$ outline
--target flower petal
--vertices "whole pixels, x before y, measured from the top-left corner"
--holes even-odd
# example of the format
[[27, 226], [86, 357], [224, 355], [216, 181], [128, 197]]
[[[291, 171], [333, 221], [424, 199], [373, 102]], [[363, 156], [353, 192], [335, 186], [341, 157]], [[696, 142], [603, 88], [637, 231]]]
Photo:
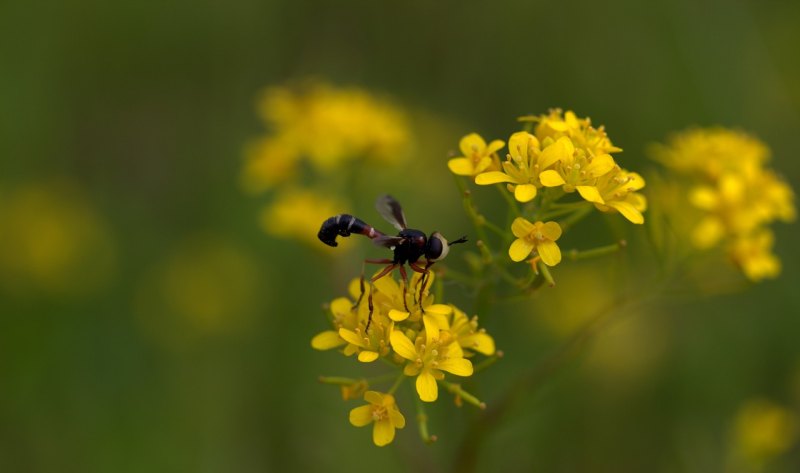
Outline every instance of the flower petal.
[[372, 405], [365, 405], [354, 408], [350, 411], [349, 418], [351, 424], [357, 427], [362, 427], [367, 425], [373, 422], [372, 409]]
[[561, 254], [560, 249], [556, 243], [552, 241], [541, 241], [536, 248], [538, 253], [544, 263], [549, 266], [556, 266], [561, 260]]
[[604, 175], [612, 170], [616, 164], [612, 156], [608, 154], [601, 154], [593, 158], [591, 163], [590, 163], [583, 169], [590, 177], [598, 177]]
[[513, 261], [518, 262], [523, 260], [530, 254], [534, 247], [533, 243], [525, 239], [520, 238], [512, 242], [508, 252], [510, 257]]
[[559, 161], [566, 161], [571, 160], [575, 150], [575, 148], [570, 138], [566, 136], [563, 136], [554, 143], [543, 149], [539, 158], [539, 163], [540, 169], [545, 169]]
[[531, 147], [538, 148], [539, 144], [537, 138], [528, 132], [516, 132], [510, 136], [508, 146], [510, 155], [516, 160], [526, 160], [528, 156], [528, 148]]
[[558, 240], [562, 234], [562, 230], [559, 224], [553, 221], [549, 221], [540, 226], [540, 230], [543, 236], [549, 240], [554, 241]]
[[484, 154], [489, 155], [498, 151], [504, 147], [505, 146], [505, 142], [501, 140], [493, 140], [488, 146]]
[[488, 185], [503, 182], [515, 182], [509, 175], [498, 171], [493, 171], [489, 172], [478, 174], [475, 179], [475, 183], [479, 185]]
[[460, 376], [471, 376], [473, 373], [473, 366], [471, 362], [464, 358], [450, 358], [440, 362], [436, 368]]
[[511, 229], [515, 237], [520, 238], [524, 238], [528, 237], [535, 227], [531, 222], [526, 219], [522, 217], [517, 217], [512, 223]]
[[536, 197], [537, 192], [537, 188], [532, 184], [522, 184], [517, 186], [514, 192], [515, 199], [520, 202], [528, 202]]
[[427, 368], [420, 373], [416, 380], [416, 389], [421, 400], [427, 402], [434, 402], [438, 397], [438, 387], [435, 378]]
[[473, 163], [470, 159], [462, 157], [450, 159], [447, 164], [450, 171], [457, 175], [468, 176], [472, 175], [474, 169], [473, 167]]
[[404, 416], [400, 413], [398, 409], [389, 409], [389, 418], [392, 423], [396, 428], [401, 429], [405, 427], [405, 420]]
[[464, 156], [468, 157], [475, 153], [483, 154], [486, 147], [485, 141], [478, 133], [471, 133], [461, 138], [459, 145], [459, 147]]
[[[387, 396], [392, 396], [388, 395], [384, 395], [383, 393], [376, 391], [367, 391], [364, 395], [364, 400], [372, 404], [383, 405], [385, 400]], [[393, 396], [392, 399], [393, 401]]]
[[640, 211], [635, 208], [633, 204], [623, 201], [613, 201], [606, 204], [612, 207], [619, 211], [624, 217], [630, 221], [635, 224], [643, 224], [644, 220], [643, 216]]
[[549, 187], [556, 187], [565, 184], [566, 182], [560, 174], [555, 170], [546, 170], [539, 174], [540, 181], [544, 186]]
[[331, 312], [336, 316], [340, 318], [349, 314], [352, 309], [353, 302], [352, 302], [347, 298], [341, 297], [332, 301], [330, 305]]
[[365, 347], [366, 344], [363, 338], [354, 332], [350, 330], [344, 328], [340, 328], [338, 333], [343, 339], [352, 344], [361, 347]]
[[476, 333], [463, 337], [459, 340], [459, 344], [465, 349], [476, 351], [488, 356], [494, 354], [496, 349], [494, 339], [485, 332], [476, 332]]
[[374, 351], [365, 350], [360, 352], [358, 356], [358, 360], [361, 362], [372, 362], [378, 359], [379, 355], [379, 353]]
[[414, 344], [406, 335], [399, 331], [397, 330], [391, 332], [390, 337], [390, 342], [392, 347], [395, 352], [404, 358], [413, 361], [417, 359], [418, 357]]
[[410, 314], [409, 312], [402, 311], [394, 309], [391, 309], [388, 314], [389, 318], [394, 321], [399, 322], [404, 320], [408, 318]]
[[587, 201], [594, 203], [604, 204], [605, 202], [599, 192], [596, 186], [575, 186], [580, 195]]
[[395, 434], [395, 429], [389, 419], [383, 419], [376, 422], [373, 428], [373, 441], [376, 446], [385, 446], [393, 441]]
[[317, 350], [328, 350], [345, 344], [346, 342], [339, 336], [338, 332], [330, 330], [329, 331], [325, 331], [318, 334], [311, 340], [311, 346]]

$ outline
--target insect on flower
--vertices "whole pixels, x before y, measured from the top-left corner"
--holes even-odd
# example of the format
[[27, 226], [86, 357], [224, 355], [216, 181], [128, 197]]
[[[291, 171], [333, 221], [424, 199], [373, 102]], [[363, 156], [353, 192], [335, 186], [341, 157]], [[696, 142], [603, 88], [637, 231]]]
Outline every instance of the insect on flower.
[[[393, 259], [364, 259], [365, 264], [386, 264], [384, 269], [370, 279], [370, 284], [398, 269], [403, 280], [404, 304], [408, 304], [405, 299], [407, 281], [406, 264], [414, 271], [422, 274], [419, 293], [420, 300], [426, 287], [430, 267], [436, 262], [445, 258], [451, 245], [467, 242], [466, 235], [449, 243], [437, 230], [427, 237], [423, 231], [408, 228], [404, 214], [399, 202], [387, 194], [376, 199], [376, 207], [380, 215], [400, 231], [397, 236], [386, 235], [360, 219], [348, 214], [340, 214], [329, 218], [323, 222], [317, 236], [324, 243], [333, 247], [337, 246], [336, 236], [347, 237], [353, 233], [364, 235], [371, 239], [374, 244], [393, 250]], [[372, 290], [368, 296], [369, 314], [365, 332], [369, 329], [373, 314]], [[361, 283], [361, 294], [355, 306], [360, 304], [364, 294], [364, 278], [362, 272]], [[425, 263], [421, 266], [419, 259], [425, 257]]]

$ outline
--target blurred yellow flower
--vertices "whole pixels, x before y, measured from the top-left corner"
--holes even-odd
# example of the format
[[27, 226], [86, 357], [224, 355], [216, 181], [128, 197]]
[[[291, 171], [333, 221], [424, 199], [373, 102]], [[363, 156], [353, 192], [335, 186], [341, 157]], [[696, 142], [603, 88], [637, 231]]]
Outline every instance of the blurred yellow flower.
[[[414, 343], [401, 331], [396, 330], [391, 333], [391, 344], [394, 351], [408, 361], [403, 372], [408, 376], [417, 376], [416, 383], [416, 389], [421, 401], [432, 402], [438, 398], [438, 390], [437, 381], [444, 378], [443, 370], [459, 376], [471, 376], [473, 372], [472, 363], [464, 357], [464, 353], [457, 341], [448, 331], [436, 330], [434, 326], [426, 324], [425, 335], [418, 335]], [[431, 332], [439, 332], [435, 334]]]
[[476, 133], [472, 133], [463, 137], [460, 141], [459, 146], [463, 156], [453, 158], [448, 161], [448, 167], [455, 175], [470, 176], [474, 176], [486, 171], [495, 171], [500, 169], [500, 164], [497, 152], [506, 144], [501, 140], [493, 140], [488, 146], [482, 137]]
[[759, 465], [785, 452], [795, 443], [797, 436], [797, 420], [795, 414], [786, 408], [771, 401], [763, 399], [753, 399], [741, 405], [736, 415], [733, 427], [734, 451], [742, 458], [750, 464]]
[[532, 251], [536, 251], [538, 255], [545, 264], [549, 266], [556, 266], [561, 260], [561, 252], [558, 246], [555, 242], [559, 239], [562, 233], [561, 227], [555, 222], [550, 221], [545, 223], [540, 221], [533, 223], [522, 217], [517, 217], [512, 224], [512, 232], [517, 239], [511, 245], [508, 252], [511, 259], [517, 262], [524, 260]]
[[245, 149], [245, 161], [241, 177], [243, 189], [251, 193], [259, 193], [267, 190], [277, 185], [289, 183], [297, 172], [297, 165], [300, 157], [297, 151], [285, 140], [279, 138], [265, 137], [251, 143]]
[[[275, 160], [285, 159], [286, 153], [307, 158], [318, 171], [329, 172], [338, 168], [341, 164], [356, 159], [364, 159], [381, 163], [395, 162], [405, 158], [408, 148], [410, 133], [405, 115], [398, 107], [363, 90], [356, 88], [338, 88], [322, 83], [312, 83], [300, 88], [272, 87], [265, 91], [259, 105], [260, 114], [271, 130], [270, 136], [278, 140], [285, 149], [273, 156]], [[262, 166], [272, 168], [275, 164]]]
[[516, 200], [520, 202], [529, 202], [537, 196], [537, 188], [542, 186], [539, 177], [540, 173], [554, 164], [569, 152], [569, 143], [561, 142], [547, 147], [543, 150], [540, 149], [540, 142], [536, 137], [526, 132], [516, 132], [509, 139], [509, 153], [506, 161], [502, 163], [503, 171], [492, 171], [479, 174], [474, 178], [477, 185], [489, 185], [503, 182], [508, 183], [508, 190], [513, 192]]
[[351, 409], [349, 417], [351, 424], [357, 427], [362, 427], [373, 423], [373, 441], [376, 446], [384, 446], [392, 442], [395, 436], [395, 430], [405, 428], [405, 419], [398, 409], [394, 397], [390, 394], [386, 394], [375, 391], [367, 391], [364, 395], [364, 400], [370, 404]]
[[669, 144], [655, 149], [654, 156], [672, 170], [684, 176], [688, 182], [688, 204], [700, 211], [692, 225], [691, 242], [698, 249], [708, 249], [722, 243], [731, 260], [742, 270], [746, 277], [754, 281], [778, 276], [781, 262], [771, 253], [773, 234], [766, 227], [776, 220], [788, 222], [795, 219], [794, 195], [790, 186], [770, 170], [764, 167], [769, 158], [769, 149], [760, 141], [743, 133], [719, 128], [686, 131], [673, 137]]
[[108, 225], [77, 185], [67, 181], [54, 180], [25, 184], [0, 194], [0, 285], [13, 290], [41, 290], [54, 295], [80, 294], [93, 291], [107, 282], [113, 270], [116, 256], [115, 246]]
[[[269, 234], [274, 236], [302, 241], [320, 249], [328, 248], [318, 242], [317, 235], [321, 222], [333, 215], [341, 213], [347, 206], [336, 197], [322, 194], [312, 190], [296, 188], [290, 188], [279, 193], [271, 203], [266, 206], [261, 215], [262, 228]], [[337, 250], [347, 247], [347, 240], [342, 240], [346, 243]]]

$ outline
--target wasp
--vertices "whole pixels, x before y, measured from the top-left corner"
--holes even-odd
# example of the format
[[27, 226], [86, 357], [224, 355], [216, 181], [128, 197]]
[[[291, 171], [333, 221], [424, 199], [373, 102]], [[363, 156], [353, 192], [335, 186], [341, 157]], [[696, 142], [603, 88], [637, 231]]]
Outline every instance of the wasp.
[[[364, 259], [365, 264], [386, 264], [383, 270], [370, 278], [370, 284], [398, 269], [402, 278], [404, 295], [403, 300], [408, 312], [406, 297], [407, 273], [405, 267], [406, 263], [411, 270], [422, 274], [419, 298], [421, 298], [426, 286], [431, 265], [447, 257], [451, 245], [467, 242], [466, 235], [449, 243], [440, 232], [435, 231], [428, 236], [420, 230], [408, 228], [402, 208], [399, 202], [389, 195], [383, 195], [376, 200], [376, 208], [383, 218], [400, 231], [396, 236], [387, 235], [360, 219], [348, 214], [340, 214], [326, 219], [322, 224], [317, 236], [324, 243], [333, 247], [338, 247], [337, 236], [347, 237], [352, 234], [359, 234], [370, 238], [376, 245], [393, 250], [393, 259]], [[372, 294], [371, 289], [368, 298], [369, 314], [365, 332], [369, 329], [373, 313]], [[361, 294], [354, 307], [360, 304], [364, 294], [364, 278], [362, 270], [361, 285]]]

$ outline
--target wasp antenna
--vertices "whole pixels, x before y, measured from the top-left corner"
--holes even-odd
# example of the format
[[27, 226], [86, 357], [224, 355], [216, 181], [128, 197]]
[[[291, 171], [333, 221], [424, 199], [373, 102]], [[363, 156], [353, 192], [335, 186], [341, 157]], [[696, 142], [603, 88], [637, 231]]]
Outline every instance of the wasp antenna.
[[456, 240], [449, 242], [449, 245], [452, 245], [460, 243], [465, 243], [469, 240], [467, 240], [467, 236], [465, 235]]

